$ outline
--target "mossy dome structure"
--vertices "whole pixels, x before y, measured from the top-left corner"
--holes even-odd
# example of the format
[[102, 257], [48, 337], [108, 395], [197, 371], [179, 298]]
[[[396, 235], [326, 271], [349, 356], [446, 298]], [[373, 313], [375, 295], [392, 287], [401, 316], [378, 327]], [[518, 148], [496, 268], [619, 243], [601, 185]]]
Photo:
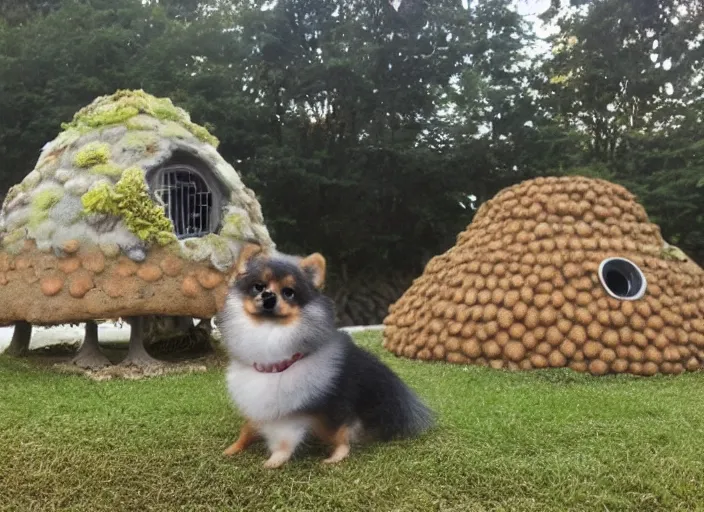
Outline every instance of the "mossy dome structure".
[[598, 375], [625, 372], [642, 375], [700, 370], [704, 361], [704, 271], [679, 250], [663, 241], [659, 227], [649, 221], [645, 210], [624, 187], [602, 180], [582, 177], [548, 177], [527, 181], [505, 189], [480, 207], [468, 228], [458, 235], [456, 246], [428, 261], [424, 272], [390, 308], [384, 323], [384, 348], [402, 357], [513, 369], [565, 367]]
[[0, 325], [16, 324], [14, 351], [28, 342], [28, 325], [48, 325], [108, 318], [134, 318], [149, 315], [163, 315], [212, 318], [226, 295], [226, 283], [243, 240], [253, 241], [268, 249], [274, 248], [255, 195], [217, 151], [218, 140], [205, 128], [190, 121], [189, 114], [166, 98], [158, 98], [141, 91], [126, 90], [98, 98], [76, 113], [72, 121], [63, 125], [63, 131], [43, 148], [35, 168], [7, 193], [0, 216]]

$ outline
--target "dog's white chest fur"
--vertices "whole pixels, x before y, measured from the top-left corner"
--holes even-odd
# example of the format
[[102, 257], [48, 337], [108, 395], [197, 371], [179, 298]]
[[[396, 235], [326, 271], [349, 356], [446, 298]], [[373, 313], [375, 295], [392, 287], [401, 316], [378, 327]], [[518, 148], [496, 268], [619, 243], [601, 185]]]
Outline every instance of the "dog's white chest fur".
[[330, 367], [316, 367], [314, 360], [319, 358], [317, 353], [297, 362], [283, 372], [277, 373], [260, 373], [250, 366], [237, 362], [231, 363], [227, 371], [227, 384], [230, 395], [242, 413], [248, 418], [255, 421], [268, 421], [278, 419], [304, 407], [327, 390], [335, 374]]
[[231, 334], [225, 337], [228, 348], [234, 356], [227, 370], [226, 377], [229, 394], [244, 416], [253, 421], [264, 422], [280, 419], [304, 407], [327, 391], [338, 372], [339, 364], [342, 357], [342, 345], [333, 341], [323, 346], [279, 373], [263, 373], [254, 369], [253, 363], [269, 364], [290, 358], [298, 350], [293, 329], [283, 326], [262, 324], [256, 325], [248, 321], [241, 321], [227, 327]]

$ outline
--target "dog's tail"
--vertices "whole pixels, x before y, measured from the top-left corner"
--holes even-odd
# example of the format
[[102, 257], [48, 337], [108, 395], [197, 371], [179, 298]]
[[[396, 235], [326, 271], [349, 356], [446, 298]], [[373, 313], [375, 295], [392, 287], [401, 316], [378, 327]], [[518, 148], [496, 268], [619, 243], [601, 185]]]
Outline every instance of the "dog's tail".
[[378, 424], [378, 434], [383, 441], [396, 437], [412, 437], [420, 434], [434, 426], [435, 422], [434, 414], [416, 393], [412, 390], [394, 374], [389, 395], [385, 400], [386, 404], [377, 418]]
[[366, 436], [383, 440], [412, 437], [422, 433], [435, 425], [435, 415], [413, 390], [404, 383], [392, 370], [370, 353], [356, 346], [354, 357], [362, 395], [359, 413]]

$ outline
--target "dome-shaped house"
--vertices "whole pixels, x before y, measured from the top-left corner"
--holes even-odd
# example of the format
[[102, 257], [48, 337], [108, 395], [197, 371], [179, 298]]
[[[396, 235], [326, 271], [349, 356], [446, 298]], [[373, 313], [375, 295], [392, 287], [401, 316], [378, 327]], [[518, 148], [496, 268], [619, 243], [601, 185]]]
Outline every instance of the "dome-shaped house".
[[430, 260], [424, 272], [390, 308], [385, 320], [384, 347], [399, 356], [464, 364], [490, 365], [495, 368], [522, 369], [569, 366], [573, 369], [598, 374], [626, 372], [643, 375], [699, 370], [704, 362], [704, 271], [676, 248], [664, 242], [658, 226], [648, 221], [645, 210], [625, 188], [603, 180], [578, 177], [549, 177], [527, 181], [504, 190], [480, 207], [468, 229], [458, 235], [456, 246]]
[[77, 360], [88, 366], [100, 366], [108, 361], [99, 354], [93, 319], [121, 317], [131, 319], [132, 335], [126, 364], [150, 361], [142, 345], [140, 319], [147, 315], [161, 315], [212, 318], [226, 295], [226, 283], [243, 240], [253, 241], [267, 248], [274, 248], [254, 193], [244, 185], [236, 171], [217, 153], [218, 140], [167, 98], [157, 98], [144, 92], [127, 90], [100, 97], [78, 112], [54, 140], [45, 145], [34, 170], [8, 191], [0, 216], [0, 325], [16, 324], [11, 351], [22, 352], [28, 344], [32, 325], [50, 325], [73, 322], [87, 322], [87, 335]]

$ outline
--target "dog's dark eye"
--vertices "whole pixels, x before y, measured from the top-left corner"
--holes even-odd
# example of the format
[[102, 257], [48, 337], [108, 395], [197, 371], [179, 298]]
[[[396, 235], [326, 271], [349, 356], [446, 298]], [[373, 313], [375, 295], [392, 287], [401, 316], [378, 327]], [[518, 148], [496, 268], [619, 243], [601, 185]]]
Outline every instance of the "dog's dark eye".
[[256, 283], [252, 286], [252, 290], [256, 293], [261, 293], [265, 288], [265, 286], [261, 283]]
[[288, 287], [282, 289], [282, 296], [286, 299], [291, 299], [295, 296], [295, 292], [292, 288]]

